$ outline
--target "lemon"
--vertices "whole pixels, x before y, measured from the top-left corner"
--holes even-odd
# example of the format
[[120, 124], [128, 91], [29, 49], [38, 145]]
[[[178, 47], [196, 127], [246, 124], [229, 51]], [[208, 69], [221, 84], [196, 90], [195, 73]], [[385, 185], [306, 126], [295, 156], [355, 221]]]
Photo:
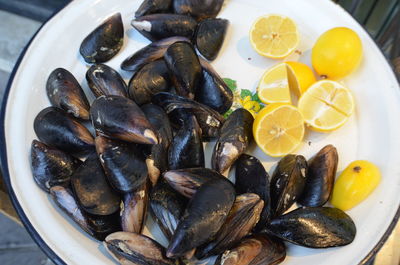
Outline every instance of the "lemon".
[[296, 23], [291, 19], [285, 16], [273, 14], [260, 17], [253, 24], [250, 31], [250, 41], [253, 48], [261, 55], [271, 58], [284, 58], [293, 52], [299, 44], [299, 35]]
[[364, 160], [359, 160], [351, 163], [342, 173], [338, 178], [334, 186], [333, 191], [331, 202], [333, 206], [342, 210], [348, 210], [352, 208], [357, 205], [369, 196], [372, 192], [378, 185], [382, 177], [378, 167], [372, 163], [368, 161]]
[[264, 73], [258, 86], [257, 91], [259, 98], [262, 102], [266, 104], [279, 103], [286, 103], [290, 104], [291, 102], [290, 92], [288, 80], [287, 65], [284, 63], [280, 63], [269, 69]]
[[351, 29], [344, 27], [337, 27], [327, 31], [320, 36], [312, 49], [312, 64], [314, 68], [319, 75], [328, 79], [336, 80], [345, 77], [356, 69], [360, 63], [362, 56], [362, 44], [358, 35]]
[[301, 143], [304, 136], [304, 121], [302, 115], [297, 109], [297, 108], [291, 105], [281, 104], [272, 104], [267, 106], [258, 113], [253, 124], [253, 132], [254, 138], [258, 146], [267, 154], [274, 157], [279, 157], [287, 155], [297, 149]]
[[298, 109], [302, 114], [306, 123], [313, 129], [317, 131], [326, 132], [334, 130], [342, 126], [348, 119], [354, 111], [354, 101], [351, 92], [345, 87], [339, 83], [331, 80], [321, 80], [312, 85], [301, 97], [298, 104]]
[[288, 64], [288, 77], [290, 89], [298, 96], [302, 95], [312, 84], [316, 82], [316, 79], [314, 74], [311, 68], [305, 64], [304, 63], [288, 61], [284, 63]]
[[310, 67], [302, 63], [296, 62], [283, 62], [285, 63], [280, 63], [267, 70], [263, 75], [257, 89], [258, 96], [262, 102], [266, 104], [283, 103], [291, 104], [291, 91], [299, 96], [305, 92], [309, 86], [316, 82], [316, 79], [313, 72]]

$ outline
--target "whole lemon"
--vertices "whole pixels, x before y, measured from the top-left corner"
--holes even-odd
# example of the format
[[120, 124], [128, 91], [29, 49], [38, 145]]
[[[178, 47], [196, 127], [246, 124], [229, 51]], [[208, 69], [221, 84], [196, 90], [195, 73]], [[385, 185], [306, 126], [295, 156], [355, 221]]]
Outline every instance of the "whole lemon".
[[362, 57], [362, 44], [358, 35], [351, 29], [344, 27], [339, 27], [328, 30], [319, 37], [312, 50], [312, 64], [316, 72], [322, 77], [335, 80], [342, 78], [354, 71], [358, 66]]

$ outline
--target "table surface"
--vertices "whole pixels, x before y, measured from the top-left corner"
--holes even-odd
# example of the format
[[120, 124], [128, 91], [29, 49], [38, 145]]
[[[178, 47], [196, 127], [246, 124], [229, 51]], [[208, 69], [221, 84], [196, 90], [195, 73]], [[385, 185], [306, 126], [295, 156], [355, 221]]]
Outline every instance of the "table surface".
[[[0, 211], [8, 217], [0, 214], [0, 234], [7, 234], [8, 235], [0, 237], [0, 264], [6, 265], [10, 264], [51, 264], [30, 238], [25, 230], [20, 226], [18, 218], [12, 206], [7, 194], [2, 180], [0, 175]], [[40, 22], [19, 16], [0, 10], [0, 21], [3, 21], [0, 25], [0, 101], [1, 101], [8, 78], [19, 55], [25, 45], [40, 26]], [[382, 249], [377, 256], [374, 264], [381, 265], [400, 265], [400, 260], [400, 222]], [[397, 65], [400, 67], [400, 60]], [[11, 218], [14, 222], [11, 221], [7, 218]]]

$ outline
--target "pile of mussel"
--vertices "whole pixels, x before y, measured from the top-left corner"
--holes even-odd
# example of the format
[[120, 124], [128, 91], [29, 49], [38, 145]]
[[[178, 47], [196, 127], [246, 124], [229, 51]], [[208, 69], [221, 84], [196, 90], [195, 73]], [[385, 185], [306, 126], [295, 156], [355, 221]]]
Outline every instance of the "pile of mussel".
[[[223, 4], [223, 0], [145, 0], [137, 11], [131, 25], [153, 42], [123, 61], [121, 69], [134, 72], [128, 86], [118, 72], [103, 63], [115, 56], [122, 47], [124, 31], [120, 14], [113, 15], [83, 40], [80, 51], [86, 62], [92, 64], [86, 73], [87, 84], [96, 98], [90, 105], [80, 84], [68, 70], [61, 68], [55, 69], [47, 79], [46, 90], [51, 106], [44, 109], [34, 119], [34, 130], [39, 140], [33, 140], [31, 147], [31, 163], [34, 180], [74, 222], [90, 235], [104, 243], [109, 252], [122, 264], [195, 264], [200, 261], [204, 263], [217, 255], [215, 264], [234, 265], [257, 265], [276, 264], [286, 259], [285, 241], [310, 248], [324, 248], [351, 244], [357, 231], [350, 217], [341, 210], [324, 206], [331, 196], [338, 160], [337, 150], [329, 144], [308, 162], [302, 155], [289, 155], [280, 160], [271, 178], [258, 159], [245, 153], [252, 141], [253, 115], [245, 109], [237, 109], [225, 119], [222, 115], [232, 106], [233, 94], [208, 61], [215, 58], [222, 45], [228, 24], [227, 20], [215, 18]], [[149, 212], [169, 242], [166, 248], [142, 233]], [[216, 139], [211, 160], [211, 168], [205, 168], [203, 142]], [[235, 168], [235, 183], [231, 182], [226, 176], [231, 168]], [[302, 206], [285, 214], [296, 202]], [[196, 49], [204, 58], [198, 56]]]

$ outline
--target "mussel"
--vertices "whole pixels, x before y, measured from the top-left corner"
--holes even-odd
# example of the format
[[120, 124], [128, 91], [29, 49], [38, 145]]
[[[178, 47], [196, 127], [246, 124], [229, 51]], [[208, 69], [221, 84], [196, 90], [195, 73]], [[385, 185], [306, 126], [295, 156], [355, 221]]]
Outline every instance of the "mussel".
[[175, 231], [174, 235], [167, 249], [167, 257], [181, 257], [196, 248], [212, 239], [218, 232], [225, 221], [229, 212], [233, 205], [235, 198], [235, 193], [233, 185], [230, 181], [224, 178], [221, 178], [209, 181], [200, 187], [191, 200]]
[[95, 215], [111, 215], [120, 209], [120, 197], [112, 189], [109, 185], [98, 157], [96, 153], [92, 153], [75, 172], [71, 177], [71, 183], [79, 203], [86, 212]]
[[123, 202], [121, 211], [120, 216], [121, 214], [121, 226], [123, 231], [128, 232], [142, 233], [147, 214], [148, 198], [148, 182], [144, 182], [142, 186], [133, 192], [124, 194]]
[[173, 8], [175, 13], [182, 14], [189, 14], [199, 19], [202, 19], [212, 17], [216, 17], [222, 7], [224, 0], [173, 0]]
[[170, 37], [179, 36], [185, 37], [191, 39], [195, 32], [197, 25], [197, 21], [190, 16], [175, 14], [151, 14], [135, 18], [130, 24], [144, 36], [150, 40], [154, 41]]
[[315, 157], [310, 160], [308, 164], [308, 171], [305, 185], [304, 190], [298, 202], [304, 206], [315, 207], [324, 205], [330, 198], [332, 193], [338, 164], [338, 155], [337, 151], [335, 147], [331, 145], [327, 145], [318, 152]]
[[83, 211], [78, 204], [74, 194], [69, 188], [62, 186], [53, 186], [50, 190], [50, 194], [55, 203], [59, 206], [62, 211], [64, 212], [76, 223], [86, 232], [93, 237], [101, 241], [109, 234], [121, 230], [119, 222], [119, 212], [106, 216], [99, 216], [91, 215]]
[[183, 41], [190, 42], [190, 40], [184, 37], [172, 37], [161, 40], [153, 42], [141, 49], [136, 52], [124, 60], [121, 65], [121, 69], [135, 73], [147, 64], [153, 61], [163, 58], [165, 52], [170, 45], [178, 41]]
[[351, 217], [341, 210], [336, 208], [322, 207], [308, 207], [304, 208], [299, 208], [284, 215], [278, 217], [270, 222], [268, 226], [268, 232], [286, 241], [303, 246], [313, 248], [323, 248], [341, 246], [349, 244], [354, 240], [356, 233], [356, 227]]
[[118, 231], [121, 231], [120, 216], [119, 211], [109, 215], [94, 215], [88, 214], [88, 218], [90, 226], [93, 232], [96, 239], [100, 241], [104, 241], [104, 240], [108, 235]]
[[202, 67], [202, 78], [198, 87], [195, 94], [195, 100], [203, 104], [208, 106], [213, 109], [222, 114], [226, 113], [231, 107], [233, 102], [233, 94], [231, 90], [224, 81], [208, 62], [200, 58], [200, 62]]
[[255, 228], [256, 231], [259, 231], [263, 229], [269, 219], [271, 210], [271, 200], [270, 191], [269, 176], [261, 162], [255, 157], [246, 154], [242, 154], [236, 162], [235, 183], [235, 187], [237, 194], [250, 193], [254, 193], [260, 196], [260, 197], [264, 202], [264, 207], [261, 214], [260, 219]]
[[229, 25], [229, 21], [225, 19], [219, 19], [209, 18], [211, 19], [206, 19], [200, 22], [198, 26], [195, 39], [195, 43], [197, 48], [201, 54], [208, 60], [214, 60], [217, 56], [223, 44], [227, 30]]
[[254, 119], [251, 113], [245, 109], [241, 108], [234, 111], [226, 120], [220, 130], [220, 134], [214, 148], [211, 160], [212, 168], [222, 174], [224, 174], [246, 149], [252, 139], [252, 127]]
[[168, 182], [169, 185], [179, 193], [188, 198], [192, 198], [193, 196], [202, 185], [209, 181], [213, 179], [224, 178], [221, 174], [211, 169], [205, 168], [186, 168], [188, 169], [172, 170], [168, 171], [163, 174], [164, 179]]
[[148, 154], [146, 160], [148, 170], [148, 174], [151, 182], [153, 186], [156, 184], [160, 174], [168, 169], [168, 150], [172, 141], [172, 130], [169, 122], [168, 117], [162, 108], [156, 105], [152, 104], [147, 104], [140, 107], [145, 114], [148, 120], [153, 127], [158, 137], [159, 143], [151, 146]]
[[281, 159], [278, 164], [272, 176], [271, 181], [271, 214], [274, 216], [279, 216], [291, 207], [295, 201], [299, 198], [303, 191], [305, 185], [307, 173], [307, 161], [303, 156], [290, 154]]
[[158, 143], [157, 137], [153, 130], [151, 125], [140, 108], [131, 100], [127, 98], [119, 96], [101, 96], [94, 101], [91, 108], [91, 118], [94, 126], [98, 134], [115, 139], [142, 144], [154, 144]]
[[169, 240], [171, 239], [182, 216], [184, 212], [185, 208], [187, 204], [187, 200], [183, 197], [177, 193], [161, 178], [156, 185], [152, 190], [150, 196], [150, 206], [151, 212], [153, 216], [166, 238]]
[[126, 97], [127, 95], [127, 87], [124, 81], [119, 73], [112, 68], [104, 64], [95, 64], [90, 67], [86, 73], [86, 79], [91, 90], [95, 96], [95, 97], [99, 97], [103, 95], [114, 95]]
[[44, 143], [66, 152], [66, 153], [79, 156], [91, 153], [94, 149], [94, 141], [93, 137], [86, 127], [80, 123], [77, 119], [69, 115], [61, 109], [53, 107], [48, 107], [39, 112], [34, 121], [34, 130], [39, 139]]
[[184, 41], [180, 41], [172, 44], [165, 52], [164, 57], [166, 64], [172, 75], [172, 79], [175, 85], [175, 88], [178, 95], [189, 98], [189, 99], [193, 99], [201, 78], [202, 69], [197, 55], [192, 44]]
[[71, 176], [80, 165], [81, 161], [55, 148], [50, 147], [36, 140], [33, 140], [31, 146], [31, 165], [34, 179], [40, 188], [49, 193], [49, 189], [54, 186], [69, 186]]
[[268, 236], [265, 234], [256, 234], [258, 235], [253, 235], [242, 240], [238, 245], [231, 249], [226, 251], [217, 258], [215, 265], [273, 265], [281, 263], [285, 259], [286, 255], [286, 251], [285, 246], [281, 240]]
[[135, 233], [123, 232], [116, 232], [106, 237], [104, 244], [110, 254], [119, 262], [126, 265], [130, 264], [157, 265], [172, 265], [176, 264], [175, 262], [170, 260], [165, 257], [165, 249], [158, 243], [152, 239], [146, 236]]
[[97, 136], [95, 140], [97, 152], [102, 166], [109, 182], [115, 190], [122, 193], [126, 193], [135, 191], [142, 186], [147, 181], [148, 172], [144, 155], [140, 149], [140, 146], [106, 138], [102, 136]]
[[153, 103], [162, 107], [168, 115], [173, 126], [180, 128], [183, 124], [182, 113], [191, 113], [195, 115], [198, 122], [200, 126], [202, 131], [203, 137], [208, 138], [215, 137], [219, 134], [219, 129], [224, 121], [224, 118], [220, 114], [209, 107], [192, 100], [169, 93], [161, 92], [152, 97], [152, 101]]
[[157, 13], [168, 13], [170, 10], [172, 6], [172, 0], [144, 0], [140, 6], [135, 13], [135, 18], [140, 17], [146, 15]]
[[129, 83], [128, 89], [130, 98], [131, 98], [139, 105], [141, 105], [152, 102], [151, 101], [152, 96], [160, 92], [169, 92], [172, 87], [169, 71], [164, 61], [165, 60], [160, 59], [147, 64], [136, 73], [132, 77]]
[[84, 59], [88, 63], [101, 63], [105, 62], [109, 60], [117, 54], [121, 48], [123, 44], [124, 35], [124, 31], [122, 19], [120, 13], [116, 13], [110, 17], [88, 35], [82, 42], [80, 48], [80, 53]]
[[64, 212], [77, 224], [87, 233], [92, 236], [94, 236], [94, 232], [90, 226], [90, 222], [85, 212], [81, 210], [72, 191], [68, 187], [62, 186], [54, 186], [49, 189], [51, 197], [58, 207]]
[[246, 193], [236, 197], [234, 204], [228, 215], [225, 222], [216, 235], [214, 240], [196, 251], [196, 257], [203, 258], [208, 256], [217, 255], [232, 247], [250, 232], [255, 226], [259, 220], [264, 204], [263, 200], [261, 200], [259, 196], [253, 193]]
[[172, 169], [178, 169], [198, 167], [205, 167], [203, 144], [201, 136], [202, 132], [198, 123], [195, 116], [190, 113], [185, 120], [183, 126], [179, 130], [174, 137], [169, 150], [168, 156], [169, 168]]
[[49, 76], [46, 85], [46, 89], [47, 95], [52, 105], [56, 107], [60, 108], [73, 115], [74, 117], [86, 120], [90, 119], [89, 118], [89, 112], [90, 106], [85, 94], [80, 85], [74, 76], [68, 70], [61, 68], [56, 68]]

